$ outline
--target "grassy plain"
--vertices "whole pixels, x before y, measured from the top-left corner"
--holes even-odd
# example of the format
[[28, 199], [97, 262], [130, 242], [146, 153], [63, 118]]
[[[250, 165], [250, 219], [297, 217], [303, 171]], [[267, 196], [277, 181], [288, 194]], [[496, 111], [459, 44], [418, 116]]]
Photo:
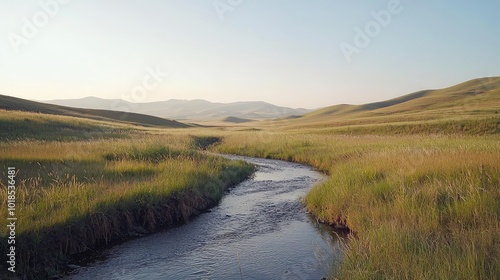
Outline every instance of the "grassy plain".
[[310, 164], [330, 175], [327, 181], [314, 187], [304, 200], [307, 207], [319, 220], [341, 227], [348, 227], [353, 233], [345, 249], [345, 258], [336, 277], [347, 279], [495, 279], [500, 276], [500, 138], [496, 136], [482, 137], [451, 135], [425, 135], [387, 136], [381, 135], [345, 136], [286, 133], [267, 134], [263, 137], [253, 137], [250, 132], [226, 135], [222, 145], [216, 147], [217, 152], [243, 154], [251, 156], [281, 159]]
[[[328, 174], [328, 180], [314, 187], [304, 199], [305, 206], [320, 220], [334, 226], [350, 228], [352, 234], [345, 247], [345, 258], [333, 277], [343, 279], [500, 279], [500, 78], [486, 78], [472, 81], [443, 90], [423, 91], [387, 101], [363, 105], [341, 105], [325, 108], [302, 117], [256, 122], [248, 122], [209, 128], [167, 129], [156, 127], [141, 127], [128, 123], [115, 123], [60, 116], [56, 117], [23, 112], [0, 111], [0, 132], [0, 168], [5, 171], [9, 164], [19, 168], [19, 218], [30, 223], [20, 224], [18, 230], [28, 252], [20, 262], [37, 272], [46, 267], [58, 269], [56, 264], [46, 265], [49, 258], [63, 261], [71, 253], [82, 251], [121, 237], [185, 219], [221, 196], [225, 187], [240, 180], [252, 172], [252, 167], [239, 162], [231, 162], [201, 153], [199, 147], [218, 152], [287, 160], [309, 164]], [[6, 216], [6, 194], [0, 194], [0, 216]], [[43, 247], [55, 248], [53, 256], [37, 256]]]
[[219, 132], [224, 138], [222, 144], [213, 148], [219, 152], [286, 160], [309, 164], [328, 174], [328, 180], [314, 187], [304, 199], [305, 206], [320, 220], [337, 227], [350, 229], [352, 234], [345, 248], [345, 257], [333, 278], [348, 279], [500, 279], [500, 77], [469, 81], [446, 89], [422, 91], [386, 101], [362, 105], [338, 105], [322, 109], [301, 117], [269, 121], [242, 126], [237, 129], [226, 129]]
[[[62, 116], [44, 115], [34, 113], [3, 111], [0, 115], [0, 126], [4, 127], [0, 147], [0, 188], [6, 190], [7, 167], [14, 166], [18, 171], [16, 178], [16, 273], [21, 279], [44, 279], [58, 274], [65, 266], [73, 254], [92, 251], [110, 242], [143, 234], [161, 228], [186, 221], [218, 202], [226, 189], [248, 177], [254, 171], [252, 166], [242, 162], [234, 162], [200, 152], [200, 148], [210, 144], [214, 139], [191, 136], [185, 133], [167, 136], [161, 128], [148, 128]], [[3, 190], [0, 194], [0, 217], [8, 217], [8, 194]], [[3, 226], [0, 231], [3, 240], [0, 246], [1, 252], [8, 252], [6, 238], [9, 230]]]

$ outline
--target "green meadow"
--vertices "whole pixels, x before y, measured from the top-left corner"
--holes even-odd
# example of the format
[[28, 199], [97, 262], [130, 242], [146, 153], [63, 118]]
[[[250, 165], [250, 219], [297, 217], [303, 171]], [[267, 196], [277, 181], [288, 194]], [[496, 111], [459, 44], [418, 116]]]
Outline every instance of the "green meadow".
[[[140, 127], [115, 125], [108, 123], [100, 123], [77, 118], [45, 115], [41, 116], [25, 113], [1, 111], [2, 127], [9, 127], [18, 120], [27, 126], [15, 125], [17, 137], [0, 143], [1, 188], [6, 190], [7, 167], [16, 167], [16, 216], [18, 220], [16, 228], [17, 275], [25, 279], [42, 278], [57, 275], [74, 254], [96, 250], [113, 241], [125, 239], [188, 221], [193, 216], [201, 213], [218, 202], [227, 188], [245, 179], [253, 173], [253, 166], [243, 162], [231, 161], [201, 152], [208, 139], [186, 135], [165, 135], [152, 130], [147, 133]], [[0, 216], [7, 217], [7, 192], [0, 192]], [[5, 238], [8, 234], [7, 227], [2, 227], [0, 234]], [[0, 245], [3, 252], [7, 252], [7, 241]]]

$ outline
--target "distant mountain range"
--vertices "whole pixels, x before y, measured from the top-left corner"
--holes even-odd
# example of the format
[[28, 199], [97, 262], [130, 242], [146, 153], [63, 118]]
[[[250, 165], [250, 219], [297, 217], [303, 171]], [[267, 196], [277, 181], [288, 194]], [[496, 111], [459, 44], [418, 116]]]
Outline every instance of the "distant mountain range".
[[184, 100], [174, 99], [163, 101], [144, 103], [133, 103], [119, 99], [103, 99], [95, 97], [88, 97], [79, 99], [65, 99], [41, 101], [45, 103], [78, 108], [105, 110], [124, 111], [149, 115], [168, 119], [200, 121], [213, 120], [224, 120], [228, 119], [239, 122], [242, 120], [247, 121], [303, 115], [313, 111], [301, 108], [296, 109], [278, 106], [261, 101], [251, 102], [215, 103], [200, 99], [192, 100]]
[[[272, 122], [272, 126], [282, 125], [288, 128], [358, 127], [385, 124], [400, 130], [402, 125], [429, 126], [437, 133], [446, 126], [449, 130], [458, 131], [456, 127], [466, 127], [470, 132], [479, 131], [483, 133], [500, 133], [500, 77], [489, 77], [472, 80], [443, 89], [419, 91], [388, 100], [360, 105], [341, 104], [327, 107], [314, 111], [281, 107], [263, 102], [214, 103], [203, 100], [170, 100], [161, 102], [141, 103], [132, 103], [121, 100], [109, 100], [92, 97], [68, 100], [54, 100], [43, 103], [2, 95], [0, 95], [0, 110], [13, 110], [79, 117], [100, 120], [139, 124], [145, 126], [156, 126], [177, 128], [201, 125], [217, 125], [222, 122], [227, 124], [250, 125], [253, 120], [269, 119], [260, 124], [265, 126]], [[170, 119], [188, 120], [184, 122], [178, 122]], [[436, 122], [446, 123], [439, 127]]]

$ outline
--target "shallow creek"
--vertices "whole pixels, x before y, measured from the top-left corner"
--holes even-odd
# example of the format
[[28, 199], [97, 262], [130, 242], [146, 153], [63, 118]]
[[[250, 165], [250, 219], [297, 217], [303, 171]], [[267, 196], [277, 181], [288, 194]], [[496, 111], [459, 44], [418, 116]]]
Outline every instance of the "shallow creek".
[[254, 177], [237, 185], [225, 195], [219, 205], [184, 225], [122, 243], [103, 252], [103, 257], [73, 272], [67, 279], [238, 279], [320, 279], [327, 276], [334, 269], [333, 264], [338, 262], [341, 257], [337, 235], [333, 233], [329, 227], [319, 224], [307, 214], [299, 201], [315, 183], [325, 178], [323, 175], [304, 165], [282, 161], [235, 156], [224, 156], [232, 159], [243, 160], [256, 165], [258, 169]]

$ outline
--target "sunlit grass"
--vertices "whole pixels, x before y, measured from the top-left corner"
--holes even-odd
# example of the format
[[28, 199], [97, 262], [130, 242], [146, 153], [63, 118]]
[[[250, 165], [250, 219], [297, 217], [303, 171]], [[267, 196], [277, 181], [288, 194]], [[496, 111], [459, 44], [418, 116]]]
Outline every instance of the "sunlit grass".
[[[500, 273], [500, 129], [498, 90], [463, 87], [441, 91], [422, 99], [378, 110], [367, 110], [361, 106], [350, 106], [351, 114], [319, 111], [317, 116], [239, 124], [232, 127], [177, 129], [148, 128], [125, 124], [79, 118], [0, 110], [0, 187], [5, 188], [6, 166], [18, 167], [17, 216], [19, 220], [17, 230], [23, 252], [20, 263], [46, 276], [54, 274], [53, 267], [64, 262], [68, 254], [84, 251], [127, 235], [131, 229], [139, 227], [150, 230], [181, 220], [185, 220], [221, 197], [225, 187], [239, 181], [252, 172], [252, 167], [241, 162], [232, 162], [198, 151], [202, 149], [259, 157], [281, 159], [309, 164], [328, 174], [328, 180], [314, 187], [304, 199], [304, 203], [318, 219], [339, 227], [348, 227], [353, 233], [345, 248], [344, 258], [334, 277], [348, 279], [496, 279]], [[6, 192], [0, 194], [0, 215], [6, 217]], [[2, 237], [7, 233], [4, 227], [0, 232]], [[49, 255], [42, 256], [48, 249]]]
[[218, 152], [233, 153], [297, 161], [310, 164], [330, 174], [328, 180], [314, 187], [305, 198], [305, 205], [321, 220], [337, 226], [347, 226], [354, 234], [347, 244], [344, 259], [336, 276], [342, 279], [495, 279], [500, 275], [500, 142], [498, 137], [473, 137], [452, 135], [380, 136], [342, 136], [283, 133], [267, 134], [262, 137], [251, 137], [246, 133], [227, 134], [222, 145], [215, 148]]
[[[135, 135], [134, 139], [116, 139], [66, 142], [25, 140], [0, 143], [0, 187], [5, 190], [7, 166], [17, 167], [16, 186], [16, 216], [18, 220], [16, 232], [19, 243], [19, 271], [26, 273], [48, 269], [58, 264], [60, 258], [93, 248], [98, 244], [126, 236], [135, 227], [151, 230], [184, 220], [219, 200], [227, 187], [244, 179], [254, 171], [251, 165], [205, 154], [193, 149], [193, 139], [187, 135], [161, 135], [142, 137]], [[0, 192], [0, 216], [7, 217], [7, 192]], [[0, 231], [2, 237], [7, 236], [7, 228], [3, 227]]]
[[[48, 143], [34, 141], [0, 144], [2, 155], [0, 162], [4, 171], [10, 166], [14, 166], [19, 170], [17, 176], [17, 194], [18, 220], [27, 221], [20, 224], [16, 232], [32, 231], [50, 227], [98, 210], [101, 205], [133, 199], [144, 194], [160, 197], [164, 197], [174, 192], [182, 191], [187, 188], [198, 188], [218, 178], [219, 174], [234, 164], [226, 160], [204, 155], [186, 148], [190, 143], [186, 137], [169, 138], [160, 136], [153, 139], [125, 140], [103, 140], [91, 142], [52, 142]], [[0, 215], [6, 216], [7, 192], [0, 192], [0, 199], [3, 203], [0, 209]], [[185, 150], [173, 149], [162, 141], [170, 141], [174, 145]]]

